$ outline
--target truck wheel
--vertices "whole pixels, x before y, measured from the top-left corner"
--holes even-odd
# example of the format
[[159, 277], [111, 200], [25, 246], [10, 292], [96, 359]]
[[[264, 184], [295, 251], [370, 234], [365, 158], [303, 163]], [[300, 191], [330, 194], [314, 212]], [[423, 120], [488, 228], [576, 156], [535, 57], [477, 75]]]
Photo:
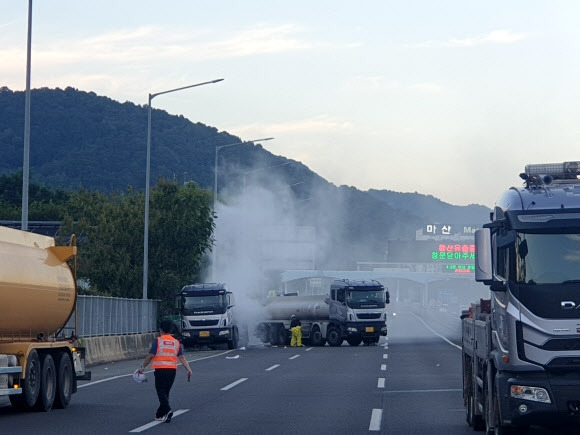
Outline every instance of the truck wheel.
[[278, 336], [277, 338], [278, 344], [283, 346], [288, 344], [288, 335], [286, 330], [284, 326], [279, 326], [278, 331]]
[[34, 406], [38, 398], [39, 394], [41, 378], [41, 366], [37, 351], [33, 349], [28, 355], [25, 371], [25, 379], [21, 381], [22, 394], [18, 395], [10, 395], [9, 398], [12, 405], [16, 408], [22, 410], [29, 410]]
[[347, 341], [349, 345], [354, 347], [359, 346], [362, 341], [363, 340], [359, 337], [354, 337], [352, 338], [348, 338]]
[[50, 354], [43, 354], [41, 357], [41, 373], [40, 380], [41, 378], [39, 394], [35, 407], [38, 410], [46, 412], [50, 411], [54, 402], [57, 388], [57, 380], [56, 369], [53, 358]]
[[474, 396], [470, 394], [468, 401], [467, 407], [468, 413], [468, 424], [470, 420], [471, 422], [470, 426], [472, 426], [474, 431], [481, 431], [485, 430], [485, 421], [483, 420], [483, 416], [475, 414], [475, 407], [476, 405]]
[[311, 332], [310, 341], [311, 345], [314, 346], [323, 346], [324, 344], [324, 339], [320, 330], [316, 325]]
[[268, 325], [264, 324], [260, 324], [258, 328], [258, 335], [261, 342], [265, 344], [270, 342], [269, 341], [269, 329]]
[[337, 327], [333, 326], [332, 326], [328, 328], [327, 337], [327, 341], [330, 346], [335, 347], [342, 345], [343, 339], [340, 332], [340, 331]]
[[66, 408], [70, 402], [73, 389], [73, 370], [70, 357], [66, 352], [62, 352], [57, 355], [56, 362], [57, 384], [57, 390], [53, 406], [53, 408], [60, 409]]
[[269, 336], [268, 336], [270, 344], [273, 345], [277, 345], [278, 343], [277, 330], [277, 326], [275, 325], [273, 325], [269, 327]]
[[234, 327], [232, 330], [232, 339], [228, 341], [228, 349], [233, 350], [231, 349], [236, 349], [238, 346], [238, 332], [237, 327]]

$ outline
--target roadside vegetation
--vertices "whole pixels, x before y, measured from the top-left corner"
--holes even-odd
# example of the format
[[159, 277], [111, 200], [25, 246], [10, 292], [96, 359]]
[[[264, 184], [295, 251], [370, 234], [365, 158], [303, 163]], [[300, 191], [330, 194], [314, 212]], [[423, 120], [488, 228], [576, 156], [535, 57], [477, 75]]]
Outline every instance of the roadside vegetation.
[[[33, 182], [29, 190], [29, 221], [61, 221], [61, 228], [57, 238], [58, 243], [66, 244], [71, 234], [76, 234], [78, 243], [77, 278], [86, 285], [79, 288], [81, 294], [91, 294], [130, 298], [142, 298], [144, 229], [144, 191], [135, 191], [130, 187], [124, 192], [105, 193], [83, 189], [73, 190], [55, 189]], [[196, 282], [204, 265], [205, 254], [211, 247], [214, 222], [212, 210], [212, 193], [191, 182], [183, 185], [160, 178], [150, 193], [148, 298], [162, 300], [162, 311], [170, 313], [173, 302], [173, 298], [185, 282]], [[22, 172], [0, 175], [0, 220], [21, 220]]]

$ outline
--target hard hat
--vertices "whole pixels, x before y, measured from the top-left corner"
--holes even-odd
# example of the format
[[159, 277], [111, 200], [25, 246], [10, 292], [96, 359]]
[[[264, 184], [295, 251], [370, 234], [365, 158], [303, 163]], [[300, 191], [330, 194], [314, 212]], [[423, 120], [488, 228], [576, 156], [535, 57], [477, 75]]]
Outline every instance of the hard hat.
[[139, 372], [139, 369], [137, 369], [133, 374], [133, 379], [138, 383], [147, 382], [148, 380], [145, 374]]
[[296, 316], [295, 315], [291, 315], [291, 318], [295, 318]]

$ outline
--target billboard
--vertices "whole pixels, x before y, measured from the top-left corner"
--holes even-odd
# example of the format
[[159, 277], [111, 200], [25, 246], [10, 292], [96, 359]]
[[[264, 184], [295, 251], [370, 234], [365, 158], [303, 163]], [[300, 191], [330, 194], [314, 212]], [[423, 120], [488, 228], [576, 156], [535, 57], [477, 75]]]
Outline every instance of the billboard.
[[405, 241], [397, 240], [388, 242], [387, 259], [388, 263], [411, 263], [440, 264], [444, 271], [452, 273], [470, 273], [474, 272], [475, 257], [475, 245], [473, 241], [466, 242], [450, 241], [435, 241], [431, 240], [415, 241]]

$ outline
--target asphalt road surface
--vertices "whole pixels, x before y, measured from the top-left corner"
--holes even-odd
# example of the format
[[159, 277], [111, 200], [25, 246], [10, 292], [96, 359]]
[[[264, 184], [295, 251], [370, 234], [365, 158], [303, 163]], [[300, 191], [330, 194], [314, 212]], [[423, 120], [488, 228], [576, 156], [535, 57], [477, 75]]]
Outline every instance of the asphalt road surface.
[[[24, 413], [13, 410], [6, 399], [0, 399], [0, 434], [98, 434], [136, 433], [153, 434], [172, 433], [191, 434], [374, 434], [466, 434], [474, 432], [466, 423], [461, 388], [460, 320], [456, 314], [407, 309], [392, 304], [393, 313], [389, 321], [389, 338], [382, 338], [378, 346], [304, 347], [298, 348], [255, 345], [242, 349], [186, 352], [194, 373], [191, 382], [187, 382], [186, 371], [180, 367], [170, 398], [174, 416], [170, 424], [153, 421], [157, 403], [152, 372], [146, 372], [150, 382], [139, 384], [132, 380], [131, 374], [143, 361], [125, 361], [92, 367], [93, 379], [90, 383], [82, 382], [67, 409]], [[530, 434], [545, 434], [551, 432], [531, 429]]]

